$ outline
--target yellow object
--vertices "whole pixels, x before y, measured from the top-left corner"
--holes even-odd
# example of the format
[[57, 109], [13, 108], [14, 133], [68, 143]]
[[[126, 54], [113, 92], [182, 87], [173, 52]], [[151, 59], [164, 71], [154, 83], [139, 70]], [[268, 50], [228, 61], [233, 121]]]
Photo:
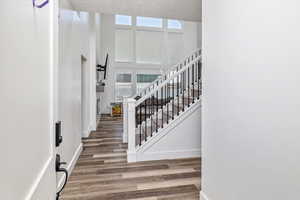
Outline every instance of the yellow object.
[[112, 108], [112, 115], [121, 115], [122, 113], [122, 109], [120, 104], [116, 104], [118, 105], [114, 105]]

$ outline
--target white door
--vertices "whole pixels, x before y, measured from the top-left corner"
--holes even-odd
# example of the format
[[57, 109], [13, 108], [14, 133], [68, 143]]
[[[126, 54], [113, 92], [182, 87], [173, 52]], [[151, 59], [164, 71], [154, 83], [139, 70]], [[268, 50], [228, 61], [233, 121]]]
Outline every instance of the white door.
[[53, 4], [57, 1], [51, 1], [42, 8], [34, 8], [31, 0], [26, 1], [0, 1], [0, 22], [1, 26], [0, 37], [0, 110], [0, 125], [1, 129], [0, 138], [0, 155], [1, 159], [0, 173], [1, 199], [38, 199], [51, 200], [55, 199], [56, 185], [56, 181], [54, 165], [54, 119], [53, 72], [54, 66], [52, 52], [52, 30]]

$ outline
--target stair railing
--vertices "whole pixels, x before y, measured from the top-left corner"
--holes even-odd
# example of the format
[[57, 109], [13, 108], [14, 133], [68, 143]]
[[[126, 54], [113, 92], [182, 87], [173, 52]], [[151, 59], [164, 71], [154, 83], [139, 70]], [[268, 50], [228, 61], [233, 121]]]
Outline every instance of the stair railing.
[[123, 104], [124, 108], [124, 142], [128, 141], [128, 156], [129, 162], [137, 160], [134, 158], [137, 147], [140, 146], [166, 125], [187, 108], [191, 106], [196, 100], [200, 99], [201, 89], [201, 76], [202, 66], [200, 53], [196, 56], [193, 56], [191, 60], [177, 66], [176, 70], [162, 76], [161, 82], [156, 82], [153, 86], [151, 90], [149, 90], [142, 96], [138, 99], [131, 98], [125, 99]]
[[154, 89], [156, 85], [162, 83], [165, 77], [168, 77], [174, 73], [174, 71], [177, 72], [180, 68], [181, 67], [192, 61], [195, 58], [201, 55], [201, 49], [196, 49], [198, 50], [193, 51], [190, 55], [186, 57], [180, 62], [169, 69], [163, 75], [159, 77], [146, 87], [141, 90], [142, 91], [137, 92], [137, 94], [133, 97], [141, 97], [147, 94], [147, 92], [148, 92]]

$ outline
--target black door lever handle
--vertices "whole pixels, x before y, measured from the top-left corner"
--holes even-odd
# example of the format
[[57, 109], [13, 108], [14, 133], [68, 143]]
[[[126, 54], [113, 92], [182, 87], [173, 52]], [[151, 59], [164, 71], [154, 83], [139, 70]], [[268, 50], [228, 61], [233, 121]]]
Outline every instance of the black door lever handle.
[[62, 165], [68, 164], [65, 162], [60, 162], [60, 155], [57, 154], [56, 157], [56, 172], [61, 172], [65, 174], [65, 179], [64, 183], [62, 187], [56, 194], [56, 200], [59, 200], [60, 194], [63, 190], [68, 180], [68, 173], [67, 169], [63, 168], [61, 168], [61, 164]]

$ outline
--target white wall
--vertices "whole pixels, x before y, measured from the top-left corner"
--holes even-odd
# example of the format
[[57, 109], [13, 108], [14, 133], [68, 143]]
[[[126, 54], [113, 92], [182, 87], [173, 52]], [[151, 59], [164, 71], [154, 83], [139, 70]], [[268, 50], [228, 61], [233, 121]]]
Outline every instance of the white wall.
[[199, 23], [191, 22], [186, 21], [185, 23], [184, 21], [184, 35], [183, 33], [184, 39], [184, 56], [189, 56], [192, 52], [198, 48], [199, 37], [200, 39], [202, 36], [200, 33], [198, 36], [198, 27]]
[[[87, 137], [91, 131], [96, 129], [96, 95], [96, 82], [95, 70], [96, 62], [96, 42], [95, 19], [95, 14], [82, 12], [82, 13], [74, 11], [68, 0], [63, 1], [61, 1], [60, 16], [60, 60], [58, 73], [59, 79], [58, 90], [59, 88], [59, 106], [58, 104], [59, 113], [58, 120], [62, 121], [62, 130], [63, 142], [59, 148], [62, 159], [68, 163], [68, 169], [71, 171], [82, 149], [81, 137]], [[81, 58], [82, 54], [87, 60], [84, 68], [85, 82], [82, 89], [81, 78], [82, 69], [81, 62]], [[84, 110], [82, 110], [81, 90], [84, 90], [85, 105], [83, 105]]]
[[299, 10], [300, 2], [293, 0], [278, 0], [274, 1], [260, 0], [249, 1], [245, 0], [230, 0], [226, 1], [210, 0], [203, 2], [203, 29], [204, 33], [203, 48], [203, 87], [203, 144], [202, 188], [208, 200], [292, 200], [299, 199], [300, 153], [299, 136], [300, 126], [299, 120], [300, 84], [300, 52], [300, 28], [299, 24], [300, 14]]
[[58, 116], [58, 120], [62, 121], [62, 133], [63, 141], [58, 150], [61, 156], [62, 160], [68, 163], [67, 167], [71, 170], [81, 150], [81, 138], [82, 134], [81, 125], [81, 51], [81, 20], [77, 12], [73, 11], [71, 6], [67, 0], [60, 1], [60, 13], [59, 42], [60, 46], [59, 53], [60, 58], [58, 72], [59, 81], [58, 82], [58, 108], [59, 112]]
[[198, 23], [197, 26], [197, 34], [198, 38], [197, 36], [198, 40], [198, 46], [196, 47], [201, 48], [202, 46], [202, 23]]
[[54, 159], [53, 109], [53, 96], [52, 85], [53, 81], [52, 48], [52, 29], [54, 6], [52, 1], [45, 7], [41, 9], [33, 9], [31, 1], [1, 1], [0, 6], [0, 22], [1, 26], [0, 37], [0, 97], [1, 101], [0, 108], [1, 112], [0, 119], [1, 134], [0, 145], [1, 166], [0, 167], [0, 191], [1, 199], [13, 200], [30, 199], [43, 199], [48, 200], [55, 198], [55, 185]]
[[79, 12], [80, 20], [80, 31], [81, 37], [79, 41], [81, 48], [80, 55], [83, 55], [87, 59], [86, 64], [87, 69], [86, 70], [86, 77], [87, 82], [83, 85], [85, 89], [86, 99], [87, 103], [85, 106], [87, 111], [83, 113], [84, 123], [82, 128], [83, 130], [83, 137], [88, 137], [90, 132], [91, 131], [96, 129], [96, 58], [97, 60], [96, 53], [96, 24], [96, 20], [95, 13]]
[[84, 0], [86, 1], [78, 0], [71, 0], [73, 5], [75, 6], [77, 10], [86, 11], [90, 11], [109, 14], [113, 13], [117, 13], [131, 15], [135, 15], [153, 17], [158, 17], [179, 19], [183, 20], [200, 21], [201, 19], [201, 4], [202, 0], [155, 0], [128, 0], [124, 1], [116, 0]]
[[96, 130], [96, 98], [97, 100], [96, 93], [96, 65], [97, 65], [96, 61], [97, 57], [96, 52], [97, 54], [97, 49], [96, 47], [98, 43], [97, 42], [97, 35], [96, 18], [96, 14], [94, 13], [89, 13], [89, 38], [88, 36], [89, 42], [89, 58], [88, 56], [89, 62], [89, 95], [90, 99], [88, 100], [90, 103], [89, 111], [90, 115], [90, 131], [95, 130]]
[[99, 64], [101, 60], [102, 62], [101, 53], [101, 43], [102, 45], [101, 36], [101, 14], [97, 13], [95, 15], [95, 21], [96, 25], [95, 23], [96, 33], [96, 63]]
[[99, 64], [103, 65], [105, 62], [105, 57], [108, 52], [109, 56], [109, 62], [107, 74], [107, 79], [105, 89], [105, 93], [100, 95], [102, 95], [102, 96], [100, 105], [102, 114], [103, 113], [109, 113], [111, 112], [110, 107], [110, 102], [112, 102], [114, 98], [114, 92], [113, 94], [114, 86], [113, 88], [114, 77], [112, 72], [114, 64], [115, 55], [115, 51], [114, 46], [115, 46], [114, 33], [114, 16], [112, 15], [107, 15], [101, 14], [101, 41], [102, 41], [100, 53], [102, 59], [101, 59]]

